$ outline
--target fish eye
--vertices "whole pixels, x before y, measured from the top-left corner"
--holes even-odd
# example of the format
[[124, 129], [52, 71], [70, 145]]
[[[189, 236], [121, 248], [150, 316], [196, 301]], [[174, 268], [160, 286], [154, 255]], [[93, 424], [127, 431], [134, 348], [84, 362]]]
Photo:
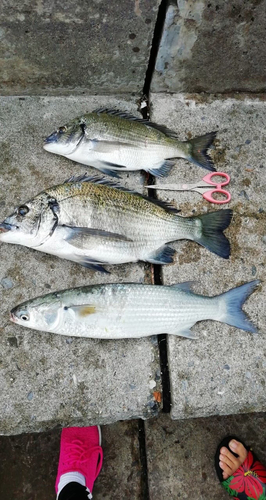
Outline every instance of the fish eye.
[[21, 216], [25, 216], [29, 211], [29, 208], [25, 205], [23, 205], [18, 208], [18, 212]]
[[28, 321], [29, 319], [29, 315], [25, 313], [23, 313], [20, 315], [20, 319], [22, 319], [24, 321]]
[[67, 127], [65, 126], [61, 126], [60, 128], [59, 126], [58, 133], [61, 134], [67, 131]]

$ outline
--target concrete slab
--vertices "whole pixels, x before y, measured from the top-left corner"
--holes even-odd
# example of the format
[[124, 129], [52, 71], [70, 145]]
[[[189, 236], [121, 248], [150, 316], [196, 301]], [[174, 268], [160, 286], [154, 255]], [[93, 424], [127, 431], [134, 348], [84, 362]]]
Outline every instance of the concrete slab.
[[168, 415], [161, 415], [159, 419], [152, 419], [145, 422], [146, 434], [146, 446], [149, 486], [149, 500], [155, 500], [162, 498], [176, 500], [225, 500], [229, 498], [228, 493], [219, 485], [214, 466], [214, 458], [217, 447], [222, 439], [227, 435], [234, 434], [241, 439], [255, 451], [262, 463], [266, 464], [266, 424], [265, 413], [256, 414], [206, 418], [175, 421], [171, 421]]
[[0, 15], [0, 93], [7, 95], [27, 95], [47, 93], [60, 95], [70, 93], [108, 94], [119, 93], [141, 92], [144, 84], [158, 8], [160, 0], [124, 1], [122, 9], [119, 0], [108, 3], [99, 0], [85, 3], [80, 0], [74, 3], [68, 0], [63, 3], [56, 1], [43, 2], [26, 0], [18, 4], [12, 0], [1, 4]]
[[[145, 425], [147, 464], [147, 473], [149, 485], [149, 496], [145, 496], [141, 479], [144, 471], [141, 465], [137, 421], [120, 422], [102, 427], [102, 443], [104, 454], [103, 468], [94, 486], [93, 495], [95, 500], [116, 498], [122, 500], [129, 498], [136, 500], [147, 498], [154, 500], [161, 498], [177, 500], [181, 499], [202, 500], [228, 500], [228, 493], [221, 488], [217, 481], [213, 460], [217, 445], [224, 436], [233, 433], [241, 438], [254, 449], [263, 463], [266, 463], [266, 423], [265, 414], [238, 415], [174, 421], [167, 415], [161, 415], [157, 418], [146, 420]], [[19, 499], [24, 500], [44, 500], [54, 498], [54, 486], [57, 469], [60, 437], [60, 429], [43, 433], [0, 437], [0, 490], [1, 500]]]
[[266, 63], [265, 55], [266, 51], [264, 32], [266, 11], [266, 0], [246, 2], [239, 0], [232, 2], [202, 0], [186, 1], [179, 0], [171, 3], [168, 8], [151, 86], [152, 92], [229, 92], [233, 91], [250, 92], [265, 92], [265, 79], [264, 70]]
[[[216, 168], [231, 175], [230, 191], [233, 197], [230, 205], [234, 214], [232, 222], [226, 233], [231, 243], [231, 256], [228, 261], [217, 257], [193, 242], [183, 242], [172, 244], [177, 251], [176, 264], [163, 267], [163, 283], [170, 284], [190, 280], [196, 280], [195, 291], [210, 296], [219, 294], [245, 282], [258, 278], [263, 281], [258, 289], [248, 300], [244, 308], [259, 329], [257, 336], [217, 322], [203, 321], [192, 328], [199, 338], [195, 341], [169, 336], [168, 341], [170, 374], [172, 394], [172, 418], [176, 419], [221, 414], [241, 413], [266, 410], [265, 380], [266, 372], [266, 355], [265, 346], [266, 324], [265, 296], [266, 250], [265, 240], [266, 230], [265, 207], [266, 169], [264, 150], [265, 140], [265, 102], [240, 96], [236, 99], [216, 99], [211, 96], [200, 100], [177, 95], [165, 96], [153, 93], [152, 98], [152, 120], [176, 130], [181, 139], [202, 134], [212, 130], [218, 130], [215, 148], [212, 152]], [[183, 192], [179, 193], [161, 191], [159, 195], [161, 199], [172, 201], [181, 209], [181, 214], [186, 216], [217, 210], [217, 206], [211, 205], [196, 193]], [[208, 172], [179, 159], [168, 178], [157, 180], [159, 184], [181, 181], [189, 182], [199, 180]]]
[[[0, 433], [7, 434], [47, 430], [56, 426], [83, 425], [111, 422], [139, 417], [145, 418], [157, 413], [158, 405], [152, 393], [160, 388], [160, 369], [158, 355], [157, 340], [152, 338], [129, 341], [102, 341], [64, 337], [26, 330], [9, 322], [9, 312], [12, 307], [25, 299], [61, 289], [88, 284], [111, 282], [149, 282], [149, 267], [142, 264], [112, 267], [110, 275], [95, 273], [70, 262], [22, 247], [5, 244], [0, 244], [1, 333], [0, 378], [1, 391], [0, 414]], [[65, 159], [46, 152], [42, 147], [42, 139], [61, 123], [84, 112], [100, 106], [113, 106], [135, 112], [136, 108], [129, 100], [120, 98], [94, 97], [81, 99], [75, 98], [6, 97], [1, 99], [0, 172], [0, 217], [1, 221], [20, 203], [29, 199], [45, 187], [60, 183], [72, 175], [84, 172], [95, 173], [95, 169], [84, 168]], [[141, 192], [143, 180], [140, 174], [124, 174], [122, 183]]]
[[[14, 436], [0, 436], [0, 490], [1, 500], [19, 499], [24, 500], [46, 500], [55, 498], [55, 492], [54, 488], [57, 471], [61, 430], [56, 429], [45, 433], [25, 434]], [[104, 452], [104, 460], [101, 472], [94, 485], [93, 494], [94, 500], [101, 499], [110, 500], [114, 498], [121, 500], [131, 497], [135, 500], [141, 500], [141, 467], [138, 434], [138, 420], [121, 422], [107, 426], [102, 426], [102, 444]]]

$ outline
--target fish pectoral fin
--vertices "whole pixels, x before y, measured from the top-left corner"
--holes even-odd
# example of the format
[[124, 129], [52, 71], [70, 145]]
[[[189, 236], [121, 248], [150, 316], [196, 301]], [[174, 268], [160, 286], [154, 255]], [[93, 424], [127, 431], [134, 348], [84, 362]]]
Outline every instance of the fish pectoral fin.
[[62, 226], [68, 231], [64, 239], [69, 242], [75, 246], [75, 239], [76, 243], [83, 241], [84, 244], [84, 239], [92, 237], [108, 238], [119, 241], [133, 241], [125, 236], [120, 234], [95, 228], [80, 227], [64, 225]]
[[151, 255], [146, 259], [146, 261], [154, 264], [168, 264], [173, 263], [173, 257], [175, 253], [175, 250], [167, 246], [163, 246], [157, 250]]
[[[169, 333], [177, 336], [181, 336], [193, 340], [197, 339], [199, 337], [196, 337], [192, 331], [188, 328], [187, 329], [181, 330], [179, 330], [175, 332], [169, 332]], [[191, 326], [193, 326], [192, 324]]]
[[82, 305], [74, 305], [66, 306], [65, 305], [64, 310], [71, 310], [75, 312], [75, 314], [81, 317], [85, 317], [95, 313], [97, 312], [97, 308], [95, 305], [91, 304], [84, 304]]

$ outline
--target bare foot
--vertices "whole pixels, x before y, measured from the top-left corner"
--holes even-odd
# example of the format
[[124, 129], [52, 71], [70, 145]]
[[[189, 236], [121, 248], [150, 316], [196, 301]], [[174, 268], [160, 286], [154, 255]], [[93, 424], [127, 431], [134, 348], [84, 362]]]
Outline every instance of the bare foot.
[[246, 458], [248, 453], [245, 447], [239, 442], [233, 439], [229, 442], [229, 446], [232, 451], [238, 455], [238, 457], [235, 457], [228, 448], [224, 447], [221, 448], [219, 458], [219, 465], [223, 472], [223, 479], [225, 480], [233, 474], [240, 466], [244, 462]]

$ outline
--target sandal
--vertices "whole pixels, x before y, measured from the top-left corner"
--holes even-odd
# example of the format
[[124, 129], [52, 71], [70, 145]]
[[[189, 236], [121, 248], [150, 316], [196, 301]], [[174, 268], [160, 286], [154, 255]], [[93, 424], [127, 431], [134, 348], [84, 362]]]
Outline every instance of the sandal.
[[[234, 499], [245, 500], [266, 500], [266, 468], [257, 459], [255, 455], [248, 446], [245, 445], [238, 437], [232, 436], [228, 436], [222, 440], [217, 449], [215, 457], [215, 466], [218, 477], [221, 484]], [[223, 479], [222, 470], [219, 465], [220, 459], [219, 461], [220, 449], [223, 447], [227, 447], [234, 456], [238, 457], [238, 455], [229, 448], [229, 442], [234, 439], [242, 444], [248, 452], [248, 454], [245, 460], [239, 468], [229, 477], [225, 480]]]

